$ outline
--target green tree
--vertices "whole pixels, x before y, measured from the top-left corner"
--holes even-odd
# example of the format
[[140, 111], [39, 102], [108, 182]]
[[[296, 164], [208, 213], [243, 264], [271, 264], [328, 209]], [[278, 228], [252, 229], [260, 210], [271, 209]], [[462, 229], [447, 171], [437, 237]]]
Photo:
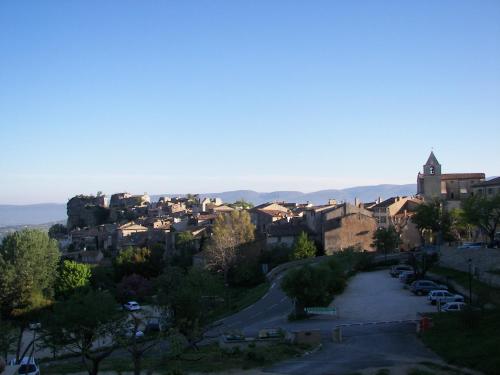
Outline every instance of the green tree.
[[431, 202], [419, 205], [414, 216], [413, 215], [412, 220], [420, 231], [423, 242], [425, 242], [426, 236], [430, 243], [433, 243], [443, 241], [449, 241], [453, 240], [451, 233], [451, 218], [448, 212], [443, 208], [443, 204], [439, 199]]
[[317, 251], [314, 241], [308, 239], [308, 235], [304, 232], [301, 232], [293, 247], [292, 259], [296, 260], [301, 259], [310, 258], [315, 256]]
[[252, 208], [255, 206], [251, 203], [246, 201], [246, 200], [242, 198], [238, 200], [231, 204], [228, 205], [236, 209], [242, 208], [241, 209], [247, 210]]
[[147, 278], [152, 278], [158, 276], [161, 272], [164, 266], [164, 262], [163, 258], [164, 248], [161, 246], [155, 246], [151, 249], [147, 248], [140, 248], [128, 247], [121, 251], [115, 259], [113, 265], [116, 281], [122, 280], [124, 276], [128, 276], [133, 274], [137, 274]]
[[237, 263], [238, 257], [238, 248], [242, 245], [250, 242], [254, 240], [254, 234], [255, 226], [251, 223], [250, 214], [246, 211], [233, 211], [229, 214], [223, 214], [217, 216], [212, 230], [213, 232], [210, 242], [206, 250], [206, 261], [208, 266], [222, 271], [226, 285], [228, 282], [228, 274], [232, 267]]
[[64, 260], [59, 267], [55, 283], [55, 288], [56, 296], [63, 298], [67, 298], [76, 291], [89, 287], [92, 274], [90, 266], [86, 264], [79, 263], [69, 260]]
[[[65, 349], [80, 355], [89, 375], [98, 375], [100, 363], [113, 352], [124, 323], [124, 314], [118, 311], [116, 302], [110, 293], [90, 290], [86, 293], [77, 293], [73, 295], [66, 301], [57, 303], [54, 308], [50, 325], [64, 327], [59, 333], [56, 344], [64, 343]], [[106, 346], [96, 347], [98, 340], [105, 337], [109, 340]]]
[[331, 302], [332, 296], [332, 270], [327, 267], [321, 266], [311, 266], [307, 265], [302, 267], [293, 269], [287, 272], [282, 282], [281, 286], [284, 292], [294, 301], [295, 309], [295, 315], [298, 316], [304, 315], [304, 307], [326, 306]]
[[16, 360], [20, 356], [22, 341], [22, 335], [30, 320], [46, 307], [51, 304], [54, 293], [54, 283], [57, 272], [57, 265], [60, 257], [57, 241], [49, 238], [48, 234], [39, 230], [28, 229], [10, 234], [5, 237], [0, 248], [0, 307], [3, 318], [14, 318], [19, 325], [19, 338], [16, 353]]
[[0, 318], [0, 359], [2, 358], [6, 361], [9, 353], [15, 348], [17, 340], [17, 335], [15, 331], [15, 327], [11, 323]]
[[48, 234], [50, 238], [56, 239], [62, 236], [63, 236], [67, 235], [68, 231], [66, 227], [62, 224], [53, 224], [49, 229]]
[[476, 196], [471, 196], [463, 202], [462, 206], [464, 219], [468, 223], [476, 226], [479, 228], [488, 236], [490, 243], [494, 242], [498, 227], [500, 223], [500, 194], [498, 194], [491, 198], [475, 195]]
[[380, 252], [384, 254], [386, 259], [388, 253], [391, 253], [395, 251], [399, 245], [399, 235], [393, 226], [386, 228], [378, 228], [375, 232], [373, 237], [374, 241], [372, 245]]

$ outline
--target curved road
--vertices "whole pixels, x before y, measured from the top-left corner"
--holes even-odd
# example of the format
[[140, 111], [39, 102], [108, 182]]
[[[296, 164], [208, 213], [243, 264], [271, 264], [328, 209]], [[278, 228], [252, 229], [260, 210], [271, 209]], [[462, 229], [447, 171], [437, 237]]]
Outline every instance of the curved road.
[[[247, 335], [256, 335], [259, 330], [265, 328], [281, 328], [288, 331], [305, 330], [321, 330], [323, 349], [308, 356], [283, 362], [273, 366], [267, 370], [274, 373], [293, 374], [348, 374], [368, 368], [413, 363], [421, 361], [441, 361], [438, 357], [424, 346], [416, 336], [414, 323], [396, 323], [396, 321], [417, 319], [420, 312], [433, 312], [437, 309], [428, 303], [426, 297], [417, 297], [403, 287], [399, 280], [390, 277], [387, 270], [360, 273], [351, 278], [345, 291], [332, 302], [339, 312], [339, 317], [319, 316], [303, 321], [287, 322], [287, 316], [292, 309], [292, 303], [279, 287], [283, 273], [274, 281], [269, 291], [261, 300], [236, 314], [225, 319], [208, 334], [212, 337], [225, 332], [240, 331]], [[334, 326], [363, 322], [364, 325], [343, 328], [344, 341], [340, 344], [331, 342], [331, 334]], [[393, 323], [370, 324], [385, 321]]]

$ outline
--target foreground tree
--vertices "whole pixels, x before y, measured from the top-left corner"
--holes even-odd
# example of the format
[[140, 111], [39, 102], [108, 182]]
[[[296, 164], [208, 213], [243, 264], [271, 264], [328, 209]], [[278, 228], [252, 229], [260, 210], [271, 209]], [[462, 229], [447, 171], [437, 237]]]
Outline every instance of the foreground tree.
[[283, 290], [294, 302], [296, 316], [304, 316], [304, 307], [325, 306], [331, 302], [332, 296], [332, 270], [324, 266], [319, 266], [315, 267], [307, 265], [303, 267], [293, 269], [286, 273], [281, 286]]
[[[98, 375], [100, 363], [114, 351], [118, 336], [122, 331], [124, 314], [118, 311], [116, 301], [109, 293], [89, 290], [86, 294], [80, 293], [75, 294], [66, 301], [55, 305], [51, 320], [48, 324], [57, 332], [57, 326], [65, 328], [56, 335], [51, 335], [58, 338], [54, 345], [63, 344], [66, 349], [81, 356], [89, 375]], [[95, 348], [100, 340], [107, 340], [106, 345]]]
[[10, 322], [0, 319], [0, 359], [3, 358], [6, 362], [8, 354], [12, 352], [16, 345], [17, 339], [17, 335], [14, 327]]
[[463, 202], [462, 207], [465, 221], [480, 228], [488, 237], [491, 245], [494, 242], [498, 227], [500, 223], [500, 194], [498, 194], [492, 198], [488, 198], [481, 196], [471, 196]]
[[5, 237], [0, 248], [0, 303], [1, 315], [5, 318], [14, 319], [19, 327], [18, 343], [16, 353], [17, 361], [21, 353], [22, 336], [30, 321], [42, 310], [51, 304], [54, 293], [54, 283], [57, 271], [57, 266], [59, 259], [59, 251], [57, 241], [50, 239], [46, 232], [29, 229], [10, 234]]
[[164, 266], [163, 253], [163, 246], [155, 246], [150, 249], [148, 248], [140, 248], [128, 247], [121, 251], [119, 255], [115, 259], [113, 265], [116, 281], [120, 281], [126, 276], [137, 274], [147, 278], [157, 277], [161, 272]]
[[378, 228], [375, 232], [373, 237], [374, 241], [372, 246], [373, 246], [380, 252], [384, 254], [385, 258], [387, 258], [387, 254], [395, 251], [399, 245], [399, 235], [394, 227], [392, 226], [386, 228]]
[[237, 251], [240, 246], [254, 240], [254, 233], [255, 227], [251, 222], [250, 215], [245, 211], [233, 211], [229, 214], [218, 215], [213, 226], [213, 235], [206, 251], [206, 261], [208, 266], [222, 271], [226, 285], [228, 282], [228, 275], [230, 270], [236, 263], [238, 259], [238, 255]]
[[57, 298], [67, 298], [75, 292], [89, 287], [92, 274], [90, 266], [86, 264], [79, 263], [69, 260], [64, 260], [59, 266], [58, 272], [55, 283], [55, 290]]
[[292, 259], [296, 260], [308, 258], [311, 258], [315, 256], [317, 251], [314, 241], [308, 239], [308, 235], [304, 232], [301, 232], [299, 236], [294, 245], [292, 255]]

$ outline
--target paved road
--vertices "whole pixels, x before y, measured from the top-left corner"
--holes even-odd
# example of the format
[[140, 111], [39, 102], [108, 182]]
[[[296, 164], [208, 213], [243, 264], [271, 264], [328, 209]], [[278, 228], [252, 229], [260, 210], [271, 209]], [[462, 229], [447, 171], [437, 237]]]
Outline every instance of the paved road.
[[283, 362], [271, 367], [265, 371], [287, 374], [347, 374], [371, 367], [404, 364], [427, 360], [439, 360], [439, 358], [427, 349], [418, 339], [415, 334], [415, 323], [391, 323], [343, 328], [344, 341], [340, 344], [331, 342], [331, 333], [334, 327], [347, 324], [418, 319], [418, 312], [432, 312], [437, 309], [428, 303], [426, 297], [417, 297], [403, 287], [399, 280], [390, 277], [387, 270], [357, 274], [351, 279], [345, 291], [331, 303], [339, 310], [339, 318], [320, 316], [305, 321], [295, 322], [287, 322], [287, 316], [292, 308], [292, 304], [279, 287], [281, 277], [277, 278], [266, 295], [254, 305], [224, 320], [221, 325], [212, 330], [211, 335], [238, 329], [248, 335], [255, 335], [259, 329], [280, 327], [286, 330], [318, 329], [322, 331], [323, 339], [323, 349], [306, 357]]

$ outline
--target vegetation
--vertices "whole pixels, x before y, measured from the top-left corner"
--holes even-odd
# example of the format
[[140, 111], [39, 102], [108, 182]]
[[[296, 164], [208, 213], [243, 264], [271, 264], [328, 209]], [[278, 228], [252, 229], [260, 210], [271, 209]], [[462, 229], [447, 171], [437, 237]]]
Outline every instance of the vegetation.
[[92, 274], [90, 266], [85, 264], [79, 263], [69, 260], [65, 260], [59, 265], [55, 283], [55, 293], [58, 298], [67, 298], [76, 291], [90, 287], [90, 279]]
[[55, 239], [60, 238], [58, 237], [64, 236], [68, 234], [68, 231], [66, 227], [62, 224], [53, 224], [49, 229], [48, 234], [50, 238]]
[[[202, 346], [197, 350], [192, 348], [185, 351], [181, 354], [171, 352], [161, 356], [146, 356], [143, 360], [142, 367], [149, 371], [170, 374], [184, 374], [194, 372], [200, 373], [219, 372], [229, 370], [248, 369], [269, 365], [276, 362], [299, 356], [303, 353], [305, 348], [282, 343], [266, 347], [258, 347], [235, 351], [225, 350], [215, 345]], [[43, 374], [52, 375], [79, 372], [83, 370], [81, 362], [73, 360], [42, 366]], [[113, 370], [122, 372], [133, 371], [133, 363], [119, 358], [109, 358], [102, 366], [103, 371]]]
[[443, 204], [439, 199], [431, 202], [419, 205], [414, 216], [413, 216], [412, 220], [419, 230], [423, 241], [423, 243], [437, 243], [439, 244], [443, 241], [453, 241], [454, 239], [451, 229], [451, 218], [449, 212], [443, 208]]
[[247, 210], [253, 208], [254, 206], [253, 204], [243, 199], [239, 199], [241, 200], [238, 200], [233, 203], [229, 204], [230, 207], [237, 209], [242, 209]]
[[293, 317], [299, 318], [305, 315], [304, 307], [327, 306], [332, 300], [334, 295], [342, 292], [346, 285], [348, 277], [359, 270], [366, 269], [371, 262], [371, 256], [365, 253], [359, 252], [350, 249], [336, 254], [326, 263], [315, 265], [308, 265], [293, 269], [287, 272], [281, 285], [284, 292], [294, 301], [295, 309]]
[[[116, 308], [116, 301], [108, 292], [89, 291], [85, 293], [76, 293], [67, 300], [56, 304], [53, 312], [43, 326], [49, 336], [55, 339], [54, 345], [63, 347], [68, 350], [79, 355], [84, 363], [89, 375], [98, 375], [100, 363], [114, 351], [118, 336], [122, 329], [123, 322], [122, 315]], [[100, 351], [94, 351], [93, 346], [96, 340], [106, 336], [110, 341], [107, 347]]]
[[163, 258], [163, 247], [153, 247], [152, 249], [146, 248], [140, 248], [128, 247], [121, 251], [115, 259], [113, 264], [115, 275], [115, 280], [119, 281], [123, 279], [123, 277], [135, 274], [140, 275], [146, 278], [150, 278], [158, 276], [162, 271], [165, 265]]
[[294, 245], [292, 255], [292, 259], [295, 260], [303, 259], [307, 258], [311, 258], [315, 256], [317, 251], [314, 241], [310, 240], [305, 232], [301, 232]]
[[491, 198], [480, 196], [471, 196], [463, 202], [462, 208], [465, 221], [480, 228], [488, 237], [491, 243], [494, 242], [497, 229], [500, 223], [500, 194], [497, 194], [495, 197]]
[[373, 237], [374, 241], [372, 246], [374, 246], [378, 251], [382, 253], [387, 257], [387, 254], [395, 251], [399, 245], [400, 242], [399, 235], [393, 226], [386, 228], [378, 228], [375, 232]]
[[[472, 293], [477, 296], [479, 305], [490, 302], [496, 304], [500, 304], [500, 288], [495, 288], [472, 277]], [[445, 277], [449, 280], [457, 283], [465, 289], [468, 289], [469, 285], [469, 273], [435, 265], [430, 269], [431, 272]]]
[[422, 339], [430, 348], [450, 363], [475, 369], [487, 374], [496, 375], [500, 366], [500, 349], [498, 345], [498, 337], [495, 333], [500, 331], [500, 311], [497, 310], [493, 311], [484, 311], [475, 318], [474, 324], [464, 324], [464, 319], [468, 319], [467, 315], [467, 311], [459, 313], [447, 314], [437, 314], [433, 315], [434, 327], [423, 334]]
[[250, 216], [247, 211], [233, 211], [229, 214], [217, 216], [213, 228], [213, 234], [206, 252], [206, 260], [208, 265], [214, 269], [221, 271], [224, 277], [225, 285], [228, 281], [229, 271], [236, 265], [238, 258], [238, 248], [244, 244], [254, 240], [254, 225], [251, 223]]
[[[15, 320], [19, 330], [19, 337], [21, 337], [33, 315], [51, 304], [54, 293], [54, 286], [59, 258], [59, 252], [57, 241], [49, 238], [47, 233], [37, 230], [28, 229], [10, 234], [4, 238], [0, 250], [0, 297], [1, 317]], [[20, 358], [22, 339], [19, 338], [16, 352], [16, 359]]]

